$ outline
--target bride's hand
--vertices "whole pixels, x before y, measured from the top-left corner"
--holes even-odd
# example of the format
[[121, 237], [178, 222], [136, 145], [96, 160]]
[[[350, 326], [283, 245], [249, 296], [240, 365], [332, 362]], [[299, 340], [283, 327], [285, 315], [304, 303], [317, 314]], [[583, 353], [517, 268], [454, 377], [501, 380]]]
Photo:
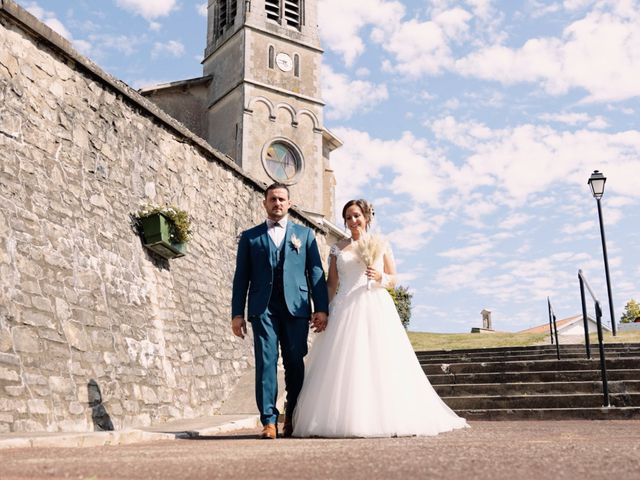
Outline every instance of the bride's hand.
[[382, 278], [382, 273], [378, 271], [372, 267], [367, 267], [365, 274], [368, 278], [377, 282], [380, 282]]

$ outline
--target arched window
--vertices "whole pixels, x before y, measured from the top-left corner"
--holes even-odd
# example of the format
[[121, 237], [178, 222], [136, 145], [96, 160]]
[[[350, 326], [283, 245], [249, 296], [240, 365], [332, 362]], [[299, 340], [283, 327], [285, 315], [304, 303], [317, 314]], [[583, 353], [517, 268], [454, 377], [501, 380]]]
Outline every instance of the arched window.
[[275, 53], [274, 46], [269, 46], [268, 53], [268, 67], [271, 69], [275, 68], [274, 67], [274, 61]]
[[294, 54], [293, 67], [294, 72], [294, 76], [299, 77], [300, 75], [300, 61], [299, 56], [298, 54]]

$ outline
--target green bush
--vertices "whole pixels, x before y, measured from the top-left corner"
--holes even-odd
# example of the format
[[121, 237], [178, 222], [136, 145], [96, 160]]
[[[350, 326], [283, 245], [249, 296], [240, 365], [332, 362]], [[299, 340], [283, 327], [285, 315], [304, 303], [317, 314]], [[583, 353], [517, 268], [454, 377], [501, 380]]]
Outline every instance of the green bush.
[[412, 293], [410, 293], [407, 287], [401, 286], [387, 289], [393, 299], [401, 321], [405, 329], [409, 326], [411, 315], [411, 307]]

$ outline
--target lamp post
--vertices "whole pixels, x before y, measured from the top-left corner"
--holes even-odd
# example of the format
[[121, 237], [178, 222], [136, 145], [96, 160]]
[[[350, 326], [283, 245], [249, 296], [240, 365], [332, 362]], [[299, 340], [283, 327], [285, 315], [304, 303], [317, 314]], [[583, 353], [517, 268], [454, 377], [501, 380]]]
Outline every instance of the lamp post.
[[600, 201], [603, 195], [606, 178], [602, 173], [595, 169], [588, 181], [590, 187], [593, 195], [597, 202], [600, 229], [607, 286], [610, 314], [613, 336], [617, 335], [616, 321], [614, 313], [611, 285], [605, 236], [602, 213], [601, 205]]

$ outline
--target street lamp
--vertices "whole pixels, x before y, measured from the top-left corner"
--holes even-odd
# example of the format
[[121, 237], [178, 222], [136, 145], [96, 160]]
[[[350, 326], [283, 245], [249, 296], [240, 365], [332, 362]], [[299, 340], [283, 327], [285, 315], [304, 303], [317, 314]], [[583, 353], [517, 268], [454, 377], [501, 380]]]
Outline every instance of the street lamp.
[[590, 187], [593, 195], [597, 202], [598, 213], [604, 261], [608, 295], [610, 315], [613, 336], [617, 336], [616, 320], [614, 314], [613, 301], [612, 297], [610, 275], [609, 271], [607, 251], [601, 205], [600, 201], [603, 195], [606, 178], [602, 173], [595, 169], [588, 181]]

